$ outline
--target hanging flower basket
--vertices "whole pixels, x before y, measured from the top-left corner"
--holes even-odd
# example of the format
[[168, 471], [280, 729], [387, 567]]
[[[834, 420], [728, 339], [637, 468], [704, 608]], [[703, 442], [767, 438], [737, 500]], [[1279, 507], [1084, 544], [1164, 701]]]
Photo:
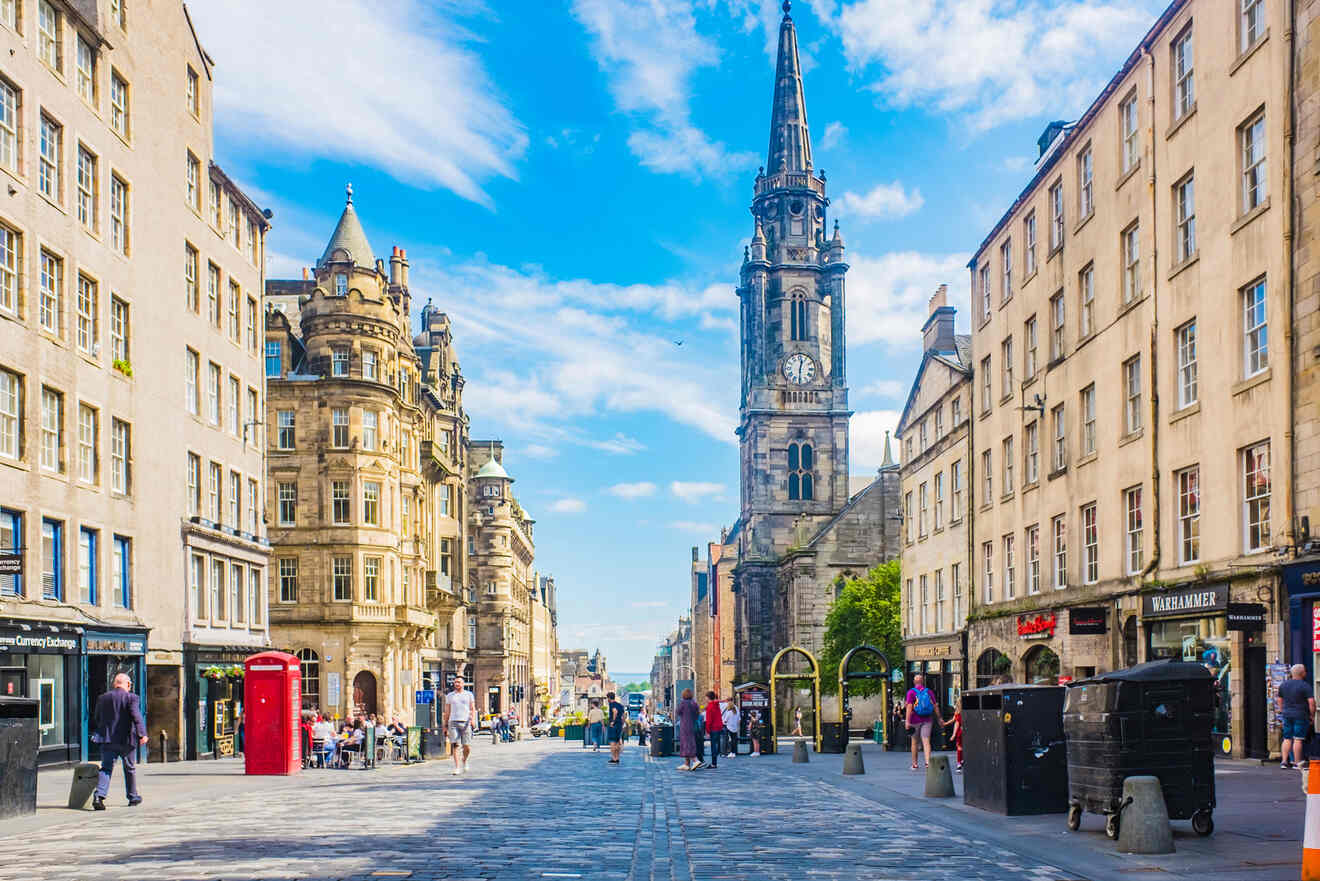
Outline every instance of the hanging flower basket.
[[228, 679], [235, 682], [244, 680], [245, 670], [243, 665], [234, 664], [228, 667], [226, 673]]
[[227, 678], [227, 668], [216, 665], [212, 665], [204, 670], [202, 674], [205, 678], [215, 681], [221, 681]]

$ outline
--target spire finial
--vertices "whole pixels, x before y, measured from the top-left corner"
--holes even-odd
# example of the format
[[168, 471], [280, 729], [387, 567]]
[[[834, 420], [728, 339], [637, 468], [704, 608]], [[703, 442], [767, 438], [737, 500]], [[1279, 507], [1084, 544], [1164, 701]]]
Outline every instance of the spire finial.
[[350, 181], [346, 186], [346, 203], [351, 205], [353, 200], [353, 187]]
[[788, 16], [791, 8], [791, 0], [784, 0], [782, 7], [785, 16]]
[[881, 468], [894, 466], [890, 444], [890, 432], [886, 429], [885, 436], [885, 441], [883, 458]]

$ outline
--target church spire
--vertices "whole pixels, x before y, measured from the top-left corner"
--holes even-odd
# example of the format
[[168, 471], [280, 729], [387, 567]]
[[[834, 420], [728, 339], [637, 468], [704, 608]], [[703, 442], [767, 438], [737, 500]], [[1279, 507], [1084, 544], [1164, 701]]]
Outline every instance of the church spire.
[[767, 166], [767, 171], [771, 176], [781, 171], [800, 172], [812, 169], [811, 148], [795, 26], [789, 14], [791, 0], [785, 0], [782, 6], [784, 13], [780, 28]]

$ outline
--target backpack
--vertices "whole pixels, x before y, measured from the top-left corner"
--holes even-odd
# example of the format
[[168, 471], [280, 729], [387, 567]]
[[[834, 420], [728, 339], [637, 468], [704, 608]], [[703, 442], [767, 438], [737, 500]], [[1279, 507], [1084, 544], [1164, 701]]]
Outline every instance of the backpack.
[[918, 694], [914, 706], [914, 711], [915, 715], [924, 717], [934, 714], [934, 706], [928, 689], [923, 688]]

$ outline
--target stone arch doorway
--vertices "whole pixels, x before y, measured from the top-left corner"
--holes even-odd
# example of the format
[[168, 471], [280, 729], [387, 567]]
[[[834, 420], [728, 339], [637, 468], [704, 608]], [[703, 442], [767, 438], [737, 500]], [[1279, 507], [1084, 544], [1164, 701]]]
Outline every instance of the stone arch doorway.
[[1047, 685], [1057, 685], [1060, 669], [1060, 661], [1058, 655], [1045, 645], [1038, 645], [1029, 650], [1024, 656], [1025, 681], [1030, 684]]
[[353, 704], [355, 713], [359, 715], [372, 714], [377, 712], [377, 688], [376, 677], [370, 671], [359, 671], [353, 679]]
[[1130, 667], [1136, 665], [1138, 661], [1137, 624], [1137, 616], [1133, 615], [1127, 618], [1124, 624], [1122, 633], [1123, 641], [1123, 662], [1126, 667]]
[[1011, 661], [1007, 656], [995, 649], [991, 648], [984, 651], [978, 658], [976, 664], [976, 687], [983, 687], [991, 685], [1001, 681], [1009, 681], [1011, 677]]

